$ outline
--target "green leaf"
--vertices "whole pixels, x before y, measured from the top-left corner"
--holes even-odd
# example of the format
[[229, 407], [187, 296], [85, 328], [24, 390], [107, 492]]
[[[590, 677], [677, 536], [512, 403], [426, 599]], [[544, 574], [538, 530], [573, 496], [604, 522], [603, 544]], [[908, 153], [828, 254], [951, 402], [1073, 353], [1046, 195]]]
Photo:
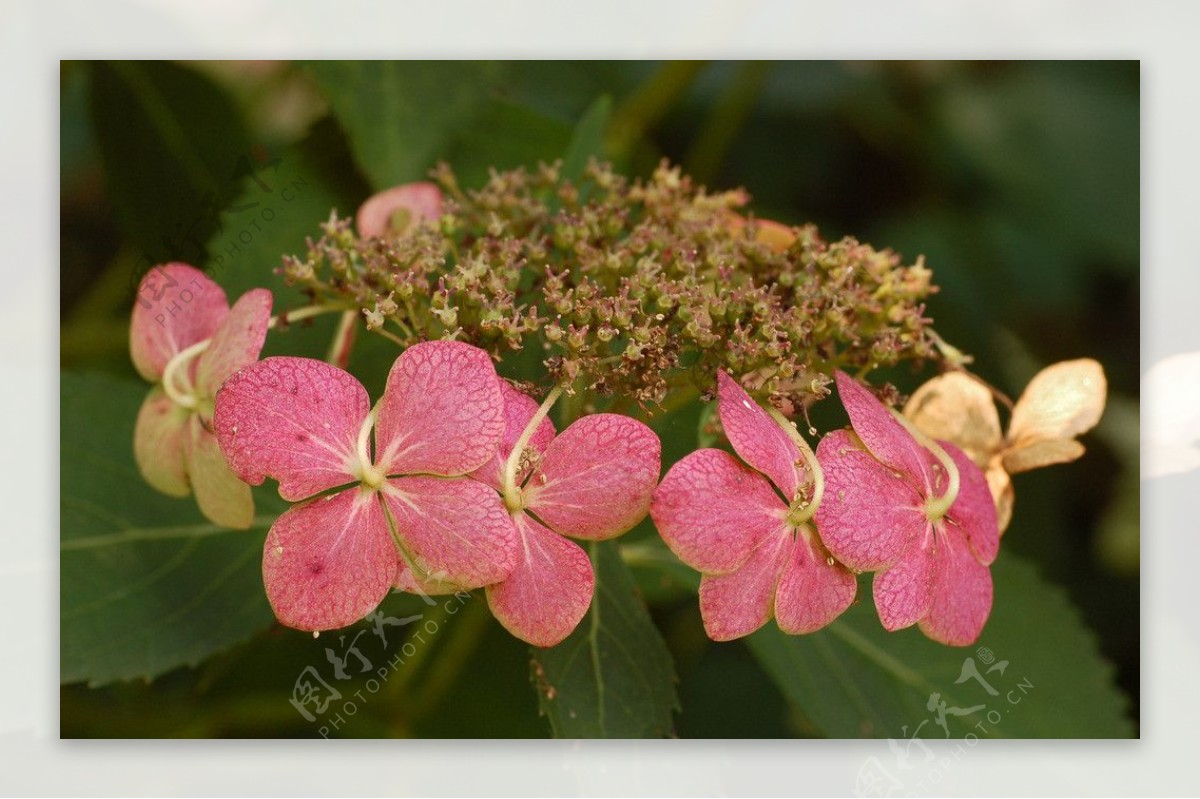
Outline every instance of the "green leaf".
[[167, 61], [139, 61], [135, 62], [97, 62], [89, 65], [91, 110], [95, 137], [104, 167], [107, 188], [123, 225], [146, 259], [143, 269], [154, 263], [175, 260], [199, 262], [203, 255], [202, 246], [218, 224], [217, 214], [235, 195], [242, 177], [253, 157], [242, 117], [231, 99], [216, 85], [200, 74]]
[[503, 64], [466, 62], [369, 61], [361, 62], [321, 61], [308, 64], [330, 103], [336, 117], [346, 131], [359, 166], [376, 190], [423, 178], [439, 157], [443, 156], [458, 133], [471, 127], [484, 111], [491, 92], [503, 73]]
[[232, 531], [212, 525], [198, 512], [193, 498], [168, 498], [149, 487], [138, 474], [132, 455], [133, 425], [148, 385], [99, 375], [67, 373], [61, 375], [61, 429], [60, 678], [63, 683], [86, 681], [93, 686], [120, 680], [154, 677], [179, 666], [195, 664], [267, 627], [274, 620], [262, 588], [260, 560], [265, 531], [274, 516], [259, 497], [255, 526], [249, 530]]
[[637, 592], [614, 541], [589, 544], [596, 581], [596, 594], [587, 617], [564, 642], [550, 649], [532, 649], [534, 683], [538, 693], [540, 712], [548, 718], [556, 738], [635, 738], [668, 736], [673, 730], [672, 713], [678, 709], [674, 671], [670, 655]]
[[701, 575], [681, 561], [665, 544], [654, 528], [651, 520], [648, 518], [623, 537], [620, 549], [622, 558], [634, 580], [638, 591], [647, 603], [654, 605], [690, 596], [694, 602], [699, 586]]
[[487, 183], [490, 169], [503, 170], [521, 167], [532, 167], [539, 161], [548, 162], [568, 147], [572, 130], [570, 124], [504, 100], [488, 101], [470, 125], [454, 133], [441, 156], [452, 165], [461, 187], [477, 187]]
[[[962, 738], [970, 732], [980, 737], [1071, 738], [1129, 737], [1134, 733], [1126, 712], [1127, 699], [1112, 683], [1113, 668], [1099, 655], [1095, 640], [1061, 590], [1040, 579], [1030, 565], [1005, 552], [993, 567], [996, 597], [992, 614], [976, 646], [956, 649], [929, 641], [916, 628], [888, 634], [878, 622], [868, 592], [840, 619], [823, 631], [807, 636], [787, 636], [771, 625], [747, 639], [751, 649], [786, 696], [828, 736], [911, 738], [919, 727], [922, 739]], [[935, 723], [938, 701], [971, 713], [944, 716], [949, 734]], [[971, 675], [959, 682], [970, 662], [996, 693], [991, 694]], [[1008, 661], [1002, 671], [996, 665]]]
[[561, 115], [513, 98], [513, 91], [520, 91], [523, 70], [503, 62], [443, 62], [436, 64], [412, 62], [317, 62], [308, 65], [329, 100], [334, 115], [346, 133], [357, 164], [376, 191], [405, 182], [427, 179], [428, 171], [441, 159], [451, 163], [462, 186], [473, 187], [487, 181], [490, 167], [500, 170], [535, 165], [539, 161], [549, 161], [564, 151], [571, 141], [572, 127]]
[[[273, 291], [273, 314], [310, 305], [311, 299], [296, 287], [288, 287], [279, 271], [285, 255], [306, 256], [306, 238], [319, 239], [321, 226], [335, 209], [341, 217], [351, 216], [370, 190], [356, 173], [344, 137], [329, 118], [317, 123], [304, 141], [268, 154], [270, 159], [244, 181], [238, 197], [221, 216], [221, 227], [207, 244], [206, 270], [226, 290], [231, 302], [246, 291], [260, 286]], [[338, 314], [329, 314], [270, 331], [261, 356], [289, 355], [324, 358], [338, 322]], [[360, 328], [356, 350], [369, 340]]]
[[[944, 146], [958, 155], [1006, 200], [1016, 226], [1030, 228], [1069, 250], [1074, 258], [1090, 263], [1088, 270], [1077, 265], [1082, 280], [1091, 277], [1090, 259], [1111, 259], [1111, 264], [1129, 270], [1137, 270], [1140, 236], [1139, 194], [1140, 164], [1139, 68], [1136, 62], [1046, 62], [1001, 72], [990, 80], [950, 80], [934, 106], [934, 138], [944, 136]], [[1035, 272], [1044, 268], [1035, 257], [1022, 271]]]
[[582, 176], [589, 158], [601, 156], [604, 137], [611, 119], [612, 109], [612, 98], [605, 94], [591, 104], [577, 125], [563, 159], [561, 176], [576, 184]]
[[266, 153], [267, 161], [255, 165], [254, 173], [241, 181], [236, 198], [220, 217], [220, 225], [206, 245], [208, 273], [225, 288], [231, 300], [250, 288], [266, 287], [275, 292], [277, 309], [281, 298], [290, 301], [300, 298], [302, 293], [286, 286], [278, 272], [284, 255], [306, 256], [306, 237], [320, 238], [320, 227], [335, 209], [340, 217], [352, 217], [370, 190], [355, 173], [345, 139], [331, 120], [326, 119], [315, 125], [307, 137], [297, 144]]

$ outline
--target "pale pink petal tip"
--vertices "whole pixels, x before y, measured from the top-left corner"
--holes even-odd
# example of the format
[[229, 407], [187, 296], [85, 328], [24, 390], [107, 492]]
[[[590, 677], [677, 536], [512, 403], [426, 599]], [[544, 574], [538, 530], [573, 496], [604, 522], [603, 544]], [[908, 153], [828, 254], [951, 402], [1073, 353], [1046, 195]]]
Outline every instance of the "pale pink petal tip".
[[493, 614], [508, 631], [525, 642], [541, 647], [549, 647], [559, 644], [575, 629], [586, 614], [592, 600], [595, 578], [589, 557], [578, 545], [549, 530], [525, 514], [520, 514], [516, 522], [523, 543], [516, 567], [508, 579], [487, 588], [487, 599]]
[[499, 496], [492, 488], [470, 479], [449, 479], [421, 476], [391, 478], [383, 487], [382, 494], [395, 522], [396, 533], [417, 570], [425, 574], [434, 575], [438, 581], [470, 590], [502, 581], [511, 574], [517, 563], [519, 543], [515, 527]]
[[928, 487], [933, 482], [930, 467], [932, 457], [897, 420], [882, 402], [853, 378], [841, 371], [837, 371], [835, 377], [840, 398], [850, 418], [853, 429], [873, 456], [891, 468], [899, 471], [922, 486]]
[[290, 357], [272, 357], [248, 366], [229, 378], [216, 395], [213, 425], [222, 451], [232, 471], [250, 485], [260, 485], [267, 476], [279, 481], [280, 495], [289, 500], [304, 499], [326, 489], [353, 482], [358, 434], [371, 408], [365, 389], [351, 374], [319, 360]]
[[706, 574], [721, 574], [735, 570], [743, 564], [765, 536], [782, 525], [787, 509], [766, 478], [742, 464], [730, 454], [716, 449], [702, 449], [689, 454], [672, 466], [655, 492], [649, 512], [664, 542], [684, 563]]
[[723, 429], [735, 451], [748, 465], [768, 476], [789, 501], [795, 499], [800, 481], [797, 466], [802, 460], [797, 446], [775, 420], [731, 377], [723, 369], [718, 374], [718, 407]]
[[463, 475], [478, 469], [494, 457], [505, 433], [505, 406], [499, 380], [490, 357], [481, 349], [461, 342], [435, 341], [412, 345], [396, 360], [390, 372], [377, 416], [375, 431], [378, 467], [386, 474], [428, 473], [448, 476]]
[[388, 234], [403, 234], [422, 221], [436, 221], [442, 215], [442, 195], [440, 189], [434, 184], [426, 182], [417, 182], [394, 187], [375, 194], [363, 203], [357, 212], [356, 223], [360, 237], [366, 238]]
[[148, 381], [157, 382], [161, 377], [168, 361], [183, 350], [213, 335], [230, 310], [224, 291], [199, 269], [183, 263], [170, 263], [152, 268], [141, 280], [132, 313], [130, 336], [131, 357], [137, 371]]
[[377, 495], [373, 492], [350, 489], [295, 506], [281, 515], [271, 527], [264, 544], [263, 577], [269, 602], [280, 622], [296, 629], [312, 631], [335, 629], [353, 624], [374, 610], [386, 595], [395, 578], [397, 566], [396, 554]]
[[210, 346], [199, 357], [197, 363], [197, 384], [211, 398], [224, 381], [238, 370], [256, 361], [264, 344], [270, 320], [273, 299], [270, 291], [265, 289], [253, 289], [240, 297], [213, 336]]
[[602, 413], [583, 417], [572, 424], [552, 441], [526, 489], [528, 507], [539, 519], [561, 534], [589, 540], [608, 539], [625, 533], [643, 519], [648, 511], [660, 471], [661, 441], [647, 425], [622, 415]]

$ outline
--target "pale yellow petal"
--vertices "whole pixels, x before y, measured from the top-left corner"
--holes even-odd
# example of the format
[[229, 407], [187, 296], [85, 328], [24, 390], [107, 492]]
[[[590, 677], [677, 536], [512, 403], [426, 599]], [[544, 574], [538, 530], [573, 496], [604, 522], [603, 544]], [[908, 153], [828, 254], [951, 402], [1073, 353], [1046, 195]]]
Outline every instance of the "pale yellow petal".
[[996, 507], [1000, 533], [1003, 534], [1011, 520], [1014, 501], [1014, 490], [1010, 477], [999, 464], [999, 458], [995, 458], [985, 474]]
[[1046, 466], [1074, 461], [1084, 454], [1086, 448], [1074, 439], [1035, 439], [1005, 450], [1002, 456], [1004, 469], [1010, 474], [1015, 474]]
[[755, 235], [755, 240], [776, 252], [785, 252], [796, 242], [796, 235], [793, 229], [780, 223], [769, 220], [758, 220]]
[[[757, 219], [755, 223], [755, 241], [778, 253], [786, 252], [795, 242], [797, 238], [794, 228], [771, 220]], [[740, 234], [748, 224], [746, 219], [737, 213], [729, 215], [728, 229], [735, 234]]]
[[148, 394], [141, 407], [135, 424], [134, 443], [135, 460], [142, 476], [155, 489], [169, 496], [182, 497], [189, 494], [189, 485], [185, 469], [183, 437], [190, 412], [173, 402], [160, 387], [155, 387]]
[[193, 415], [188, 424], [186, 446], [187, 469], [201, 512], [217, 525], [237, 529], [246, 529], [252, 524], [254, 509], [250, 486], [238, 479], [227, 465], [214, 435], [203, 426], [198, 415]]
[[1017, 443], [1029, 439], [1072, 438], [1092, 428], [1099, 420], [1104, 409], [1107, 384], [1101, 364], [1091, 358], [1056, 363], [1040, 371], [1029, 384], [1014, 408], [1008, 435], [1008, 442]]
[[1002, 442], [1000, 423], [991, 392], [979, 382], [960, 372], [950, 372], [930, 380], [917, 389], [904, 408], [904, 414], [923, 432], [933, 438], [952, 442], [965, 452], [981, 467], [985, 466]]

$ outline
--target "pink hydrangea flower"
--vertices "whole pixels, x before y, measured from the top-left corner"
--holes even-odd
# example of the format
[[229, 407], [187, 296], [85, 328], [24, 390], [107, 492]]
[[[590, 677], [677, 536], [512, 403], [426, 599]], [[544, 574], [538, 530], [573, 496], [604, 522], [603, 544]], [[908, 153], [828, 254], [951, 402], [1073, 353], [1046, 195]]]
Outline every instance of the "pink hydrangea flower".
[[813, 488], [797, 443], [724, 371], [718, 373], [718, 409], [725, 434], [742, 461], [719, 449], [700, 449], [673, 465], [655, 493], [650, 513], [665, 542], [682, 561], [701, 572], [700, 605], [705, 630], [713, 640], [724, 641], [750, 634], [774, 616], [782, 631], [795, 634], [812, 632], [830, 623], [852, 603], [856, 592], [856, 577], [831, 557], [815, 527], [805, 519]]
[[[487, 600], [494, 615], [513, 635], [536, 646], [549, 647], [559, 643], [573, 631], [589, 609], [596, 581], [588, 554], [570, 539], [593, 541], [612, 539], [630, 530], [646, 516], [660, 470], [661, 444], [656, 434], [641, 422], [621, 415], [602, 413], [581, 417], [556, 436], [553, 424], [546, 418], [539, 423], [526, 445], [516, 480], [517, 494], [510, 510], [520, 541], [516, 566], [507, 578], [487, 587]], [[537, 413], [539, 404], [501, 379], [506, 421], [505, 433], [489, 460], [473, 475], [481, 484], [504, 493], [503, 466], [526, 428]]]
[[873, 581], [874, 601], [885, 629], [895, 630], [916, 624], [931, 639], [951, 645], [967, 645], [977, 640], [991, 609], [993, 589], [989, 566], [998, 554], [999, 531], [995, 507], [983, 472], [959, 448], [947, 442], [936, 442], [948, 462], [918, 440], [874, 395], [841, 371], [835, 376], [841, 400], [850, 417], [854, 432], [842, 430], [828, 434], [817, 449], [826, 477], [826, 498], [815, 517], [832, 554], [852, 569], [878, 572]]
[[155, 385], [142, 405], [135, 425], [134, 450], [138, 469], [150, 485], [165, 494], [182, 497], [194, 492], [201, 511], [215, 523], [240, 530], [250, 526], [254, 511], [250, 489], [233, 474], [226, 465], [212, 431], [213, 400], [220, 386], [232, 373], [258, 359], [269, 325], [272, 296], [265, 288], [248, 291], [230, 308], [223, 290], [201, 271], [184, 263], [171, 263], [152, 269], [142, 278], [132, 316], [130, 342], [131, 358], [138, 372]]
[[266, 476], [278, 480], [281, 497], [301, 502], [282, 514], [271, 527], [264, 546], [263, 574], [268, 598], [280, 622], [301, 630], [324, 630], [350, 625], [374, 610], [397, 578], [402, 558], [419, 575], [437, 574], [458, 587], [476, 588], [503, 580], [514, 570], [519, 542], [513, 524], [496, 493], [477, 481], [462, 478], [491, 459], [504, 433], [504, 405], [493, 363], [484, 351], [458, 341], [414, 344], [394, 362], [378, 407], [372, 411], [366, 390], [351, 374], [324, 362], [296, 357], [268, 358], [235, 374], [218, 393], [214, 420], [219, 444], [235, 474], [250, 484], [261, 484]]
[[375, 194], [361, 205], [356, 216], [356, 225], [361, 237], [366, 238], [405, 233], [411, 226], [423, 221], [437, 221], [442, 215], [442, 196], [439, 188], [434, 184], [426, 182], [417, 182], [397, 186]]

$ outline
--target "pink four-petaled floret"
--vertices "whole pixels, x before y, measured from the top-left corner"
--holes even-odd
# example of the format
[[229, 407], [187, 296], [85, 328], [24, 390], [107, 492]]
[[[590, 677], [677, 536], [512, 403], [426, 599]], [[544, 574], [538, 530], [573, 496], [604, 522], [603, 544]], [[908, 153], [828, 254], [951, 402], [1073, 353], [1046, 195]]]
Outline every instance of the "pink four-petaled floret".
[[256, 360], [263, 346], [270, 319], [272, 296], [265, 288], [248, 291], [230, 308], [224, 291], [202, 271], [183, 263], [171, 263], [151, 269], [141, 280], [131, 322], [130, 337], [131, 356], [138, 373], [155, 385], [142, 405], [135, 426], [134, 451], [139, 470], [150, 485], [167, 495], [183, 497], [194, 491], [200, 510], [212, 521], [231, 528], [249, 528], [253, 517], [253, 500], [248, 486], [236, 478], [226, 465], [211, 430], [212, 402], [223, 381], [237, 370]]
[[731, 640], [753, 632], [774, 616], [781, 629], [789, 633], [810, 633], [830, 623], [850, 605], [857, 591], [854, 575], [830, 557], [814, 526], [793, 514], [811, 498], [812, 482], [796, 442], [724, 371], [718, 373], [718, 409], [724, 430], [742, 462], [720, 449], [700, 449], [672, 466], [654, 495], [650, 513], [663, 539], [679, 558], [701, 572], [700, 604], [704, 627], [713, 640]]
[[260, 484], [266, 476], [278, 480], [282, 498], [301, 502], [280, 516], [269, 531], [264, 548], [263, 575], [269, 599], [280, 621], [301, 630], [325, 630], [349, 625], [373, 611], [397, 579], [401, 566], [469, 590], [508, 578], [516, 562], [518, 540], [513, 525], [495, 491], [465, 476], [491, 459], [504, 433], [504, 403], [491, 359], [483, 350], [460, 342], [420, 343], [407, 349], [392, 366], [380, 405], [372, 411], [366, 391], [354, 376], [324, 362], [294, 357], [268, 358], [235, 374], [218, 393], [214, 420], [220, 445], [232, 469], [247, 483]]
[[414, 225], [424, 221], [436, 221], [442, 214], [442, 197], [440, 189], [434, 184], [425, 182], [417, 182], [400, 185], [380, 192], [372, 196], [361, 205], [356, 216], [356, 223], [359, 233], [363, 238], [389, 236], [406, 232]]
[[850, 417], [854, 433], [842, 429], [825, 436], [816, 452], [825, 472], [826, 497], [815, 516], [823, 538], [833, 555], [852, 569], [877, 572], [872, 590], [883, 627], [894, 631], [916, 623], [929, 638], [951, 645], [966, 645], [976, 641], [990, 612], [993, 589], [989, 566], [997, 555], [999, 535], [995, 508], [983, 472], [958, 448], [947, 442], [937, 442], [957, 471], [957, 492], [948, 508], [937, 507], [954, 483], [950, 469], [927, 447], [922, 445], [876, 397], [850, 377], [838, 371], [836, 379], [840, 397]]
[[[528, 643], [547, 648], [560, 642], [573, 631], [587, 612], [593, 597], [595, 578], [588, 554], [570, 539], [593, 541], [612, 539], [628, 531], [645, 517], [660, 472], [661, 444], [656, 434], [641, 422], [621, 415], [602, 413], [581, 417], [556, 436], [552, 423], [544, 418], [529, 439], [516, 480], [519, 501], [510, 510], [520, 541], [516, 566], [508, 578], [486, 588], [490, 610], [507, 630]], [[503, 465], [538, 410], [536, 402], [504, 381], [499, 381], [505, 399], [506, 431], [492, 458], [473, 476], [503, 493]]]

